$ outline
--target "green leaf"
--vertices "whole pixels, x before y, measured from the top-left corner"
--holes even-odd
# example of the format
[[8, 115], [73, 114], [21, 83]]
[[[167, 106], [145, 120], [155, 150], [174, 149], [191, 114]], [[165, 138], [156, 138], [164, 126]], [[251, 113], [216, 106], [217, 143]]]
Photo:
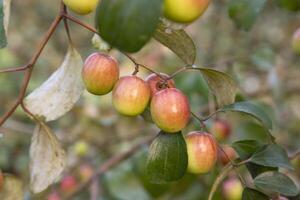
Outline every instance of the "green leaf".
[[250, 158], [255, 151], [257, 151], [258, 148], [262, 147], [262, 143], [258, 142], [260, 141], [252, 140], [240, 140], [242, 141], [238, 141], [232, 144], [232, 146], [236, 151], [239, 155], [242, 160], [244, 160]]
[[205, 68], [201, 68], [198, 70], [200, 70], [202, 74], [216, 98], [218, 106], [221, 107], [225, 105], [231, 104], [234, 103], [236, 94], [238, 88], [235, 81], [227, 74], [216, 70]]
[[[236, 151], [242, 160], [245, 160], [251, 157], [257, 150], [258, 149], [263, 147], [263, 144], [255, 140], [241, 140], [243, 141], [238, 141], [232, 144], [232, 146]], [[265, 172], [268, 171], [274, 171], [278, 170], [277, 168], [264, 166], [258, 165], [254, 163], [246, 163], [246, 166], [249, 171], [250, 172], [252, 177], [254, 178], [260, 174]]]
[[264, 110], [257, 106], [248, 102], [239, 102], [229, 105], [226, 106], [218, 110], [218, 112], [227, 112], [225, 111], [241, 112], [250, 115], [255, 118], [259, 121], [266, 127], [269, 129], [272, 129], [272, 122], [268, 115], [266, 114]]
[[174, 133], [166, 133], [161, 131], [151, 145], [149, 154], [147, 162], [147, 166], [146, 170], [150, 182], [155, 183], [163, 183], [180, 180], [184, 175], [186, 171], [188, 162], [187, 156], [187, 152], [186, 143], [181, 133], [182, 132]]
[[246, 0], [232, 0], [229, 2], [228, 13], [230, 17], [235, 23], [238, 27], [245, 30], [249, 30], [255, 22], [259, 14], [263, 8], [266, 2], [266, 0], [250, 0], [252, 1]]
[[136, 52], [140, 50], [150, 39], [156, 28], [161, 14], [162, 6], [162, 0], [102, 0], [97, 9], [96, 18], [96, 26], [102, 38], [106, 41], [113, 47], [117, 48], [122, 51], [131, 52]]
[[276, 192], [286, 196], [296, 196], [299, 192], [297, 187], [293, 181], [287, 176], [286, 175], [279, 172], [267, 172], [260, 175], [254, 179], [254, 183], [257, 188], [262, 190]]
[[155, 32], [153, 36], [154, 38], [165, 46], [167, 47], [181, 58], [185, 63], [190, 65], [194, 64], [196, 57], [196, 49], [195, 45], [193, 41], [190, 37], [183, 29], [179, 30], [172, 30], [162, 23], [159, 23], [158, 27]]
[[0, 48], [4, 48], [7, 44], [7, 31], [9, 19], [10, 12], [10, 8], [11, 0], [0, 0]]
[[143, 148], [133, 159], [134, 162], [133, 169], [137, 176], [143, 186], [147, 191], [153, 198], [157, 198], [161, 196], [167, 192], [170, 188], [170, 185], [168, 184], [154, 184], [150, 182], [149, 181], [146, 171], [146, 166], [148, 154], [148, 148]]
[[269, 197], [262, 193], [256, 190], [249, 188], [245, 188], [242, 195], [242, 200], [269, 200]]
[[259, 150], [255, 153], [253, 154], [251, 158], [251, 162], [261, 165], [265, 166], [274, 167], [280, 167], [284, 168], [293, 169], [292, 165], [290, 164], [288, 156], [286, 152], [283, 148], [278, 145], [274, 144], [269, 144], [271, 145], [266, 145]]

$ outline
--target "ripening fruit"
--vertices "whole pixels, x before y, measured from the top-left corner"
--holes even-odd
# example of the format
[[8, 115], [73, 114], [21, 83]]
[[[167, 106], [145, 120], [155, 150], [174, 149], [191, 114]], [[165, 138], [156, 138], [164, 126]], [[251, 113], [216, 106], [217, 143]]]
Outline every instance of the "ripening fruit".
[[73, 192], [76, 188], [78, 184], [77, 181], [74, 176], [69, 175], [62, 178], [64, 179], [61, 180], [60, 187], [61, 191], [67, 193]]
[[213, 122], [211, 129], [211, 132], [219, 142], [220, 141], [227, 139], [230, 136], [231, 132], [231, 128], [228, 122], [224, 120], [215, 120], [217, 121]]
[[85, 84], [87, 90], [91, 93], [97, 95], [103, 95], [109, 93], [113, 88], [115, 84], [119, 78], [119, 71], [118, 62], [112, 57], [111, 56], [100, 53], [93, 53], [86, 59], [82, 72], [82, 77]]
[[83, 164], [79, 167], [78, 174], [81, 181], [86, 181], [92, 177], [94, 173], [94, 171], [91, 165], [87, 164]]
[[214, 166], [216, 162], [218, 153], [217, 150], [217, 144], [215, 140], [211, 134], [205, 132], [201, 132], [196, 131], [189, 133], [186, 137], [187, 148], [188, 156], [188, 170], [192, 173], [196, 173], [196, 174], [209, 172]]
[[243, 187], [240, 181], [236, 178], [228, 178], [223, 184], [223, 194], [226, 200], [240, 200], [242, 199]]
[[230, 161], [231, 159], [232, 161], [236, 159], [237, 157], [236, 151], [230, 146], [229, 145], [225, 145], [221, 147], [223, 150], [224, 151], [219, 150], [218, 153], [218, 158], [219, 162], [223, 164], [223, 165], [227, 165]]
[[298, 28], [294, 34], [292, 40], [292, 47], [295, 53], [299, 54], [300, 56], [300, 28]]
[[210, 0], [164, 0], [164, 16], [169, 19], [175, 22], [182, 23], [190, 23], [194, 21], [204, 13], [208, 6], [210, 2]]
[[156, 93], [152, 98], [150, 106], [150, 110], [153, 122], [161, 129], [166, 132], [171, 133], [178, 132], [184, 128], [185, 128], [190, 118], [190, 108], [188, 100], [186, 96], [179, 90], [175, 88], [168, 88], [163, 90]]
[[94, 11], [96, 8], [99, 1], [100, 0], [63, 0], [63, 3], [71, 10], [76, 13], [81, 15], [85, 15], [90, 13]]
[[47, 200], [61, 200], [60, 196], [58, 192], [52, 192], [52, 193], [48, 195]]
[[[164, 83], [163, 79], [156, 74], [155, 73], [151, 73], [146, 79], [146, 81], [149, 85], [151, 90], [151, 96], [152, 96], [159, 91], [160, 91], [167, 88], [175, 88], [175, 82], [171, 79], [167, 81], [165, 85], [162, 83]], [[165, 78], [167, 78], [170, 76], [166, 75], [168, 74], [160, 73], [161, 76]]]
[[136, 116], [142, 113], [146, 108], [150, 99], [150, 95], [151, 95], [149, 86], [145, 81], [138, 77], [131, 75], [133, 76], [129, 76], [121, 77], [114, 87], [113, 92], [112, 100], [114, 106], [117, 111], [124, 115], [131, 116]]

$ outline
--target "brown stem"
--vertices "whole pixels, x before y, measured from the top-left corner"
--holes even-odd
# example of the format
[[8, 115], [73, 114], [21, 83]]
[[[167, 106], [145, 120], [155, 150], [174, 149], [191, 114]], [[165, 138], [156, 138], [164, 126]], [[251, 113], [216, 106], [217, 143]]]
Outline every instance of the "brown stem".
[[[17, 99], [10, 109], [0, 118], [0, 127], [4, 124], [7, 119], [11, 116], [23, 100], [32, 74], [33, 67], [37, 61], [43, 50], [56, 29], [58, 25], [62, 19], [62, 15], [59, 13], [51, 25], [41, 42], [39, 43], [38, 48], [35, 54], [33, 55], [28, 64], [22, 67], [18, 68], [14, 68], [15, 71], [27, 70], [25, 72], [24, 80], [21, 87], [19, 95]], [[10, 72], [14, 69], [9, 69], [11, 70], [5, 70]]]
[[143, 146], [148, 144], [154, 139], [154, 135], [150, 137], [146, 138], [130, 148], [130, 149], [124, 152], [113, 157], [112, 157], [101, 165], [93, 176], [79, 185], [73, 192], [67, 195], [62, 199], [66, 200], [71, 199], [76, 195], [86, 188], [92, 181], [105, 173], [133, 155], [134, 154]]

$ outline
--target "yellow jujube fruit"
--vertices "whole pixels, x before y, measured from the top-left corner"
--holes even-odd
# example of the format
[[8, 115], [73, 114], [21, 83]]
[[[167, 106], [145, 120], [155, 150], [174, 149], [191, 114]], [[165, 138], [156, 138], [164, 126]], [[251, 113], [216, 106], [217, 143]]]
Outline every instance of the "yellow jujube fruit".
[[92, 12], [96, 9], [97, 5], [100, 0], [63, 0], [64, 4], [71, 10], [78, 14], [83, 15], [84, 15], [88, 14]]

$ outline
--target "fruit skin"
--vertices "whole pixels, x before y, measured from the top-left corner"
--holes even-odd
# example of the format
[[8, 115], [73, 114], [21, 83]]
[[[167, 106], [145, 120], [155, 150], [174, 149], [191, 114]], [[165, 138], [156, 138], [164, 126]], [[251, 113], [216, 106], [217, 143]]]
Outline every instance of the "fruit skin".
[[189, 23], [194, 21], [204, 13], [208, 6], [210, 2], [210, 0], [164, 0], [164, 16], [169, 19], [175, 22], [184, 23]]
[[65, 176], [61, 181], [60, 186], [61, 191], [67, 193], [73, 192], [76, 188], [78, 184], [78, 183], [74, 176], [70, 175]]
[[[174, 80], [171, 79], [166, 82], [166, 85], [162, 85], [163, 81], [163, 79], [156, 74], [154, 73], [152, 73], [145, 79], [148, 84], [149, 84], [151, 91], [151, 96], [152, 96], [156, 93], [164, 89], [169, 88], [175, 88], [175, 84]], [[169, 78], [168, 74], [160, 73], [161, 76], [165, 78]]]
[[175, 133], [180, 131], [185, 128], [190, 118], [190, 108], [188, 100], [186, 96], [179, 90], [175, 88], [168, 88], [156, 93], [152, 98], [150, 106], [150, 110], [152, 119], [155, 124], [161, 129], [166, 132], [171, 133]]
[[213, 124], [211, 128], [211, 133], [213, 133], [217, 140], [220, 141], [227, 139], [230, 136], [231, 132], [231, 128], [228, 122], [224, 120], [216, 120]]
[[85, 156], [87, 155], [89, 151], [89, 147], [88, 143], [84, 142], [86, 141], [81, 140], [79, 141], [78, 141], [74, 144], [73, 148], [74, 152], [77, 156]]
[[61, 200], [61, 199], [58, 192], [52, 192], [52, 193], [48, 195], [47, 200]]
[[300, 28], [298, 28], [294, 34], [292, 40], [292, 48], [296, 54], [300, 55]]
[[243, 187], [240, 181], [236, 178], [228, 178], [223, 184], [223, 193], [226, 200], [240, 200], [242, 199]]
[[[231, 159], [232, 161], [237, 158], [237, 156], [236, 152], [231, 146], [227, 145], [223, 145], [221, 148], [223, 149], [223, 151], [219, 150], [218, 153], [218, 159], [221, 164], [226, 165], [230, 162]], [[226, 155], [224, 153], [225, 151]]]
[[70, 9], [76, 13], [81, 15], [85, 15], [90, 13], [94, 11], [96, 8], [100, 0], [63, 0], [63, 3]]
[[217, 144], [214, 138], [211, 134], [205, 132], [193, 131], [195, 132], [190, 132], [186, 137], [187, 148], [188, 156], [188, 171], [195, 174], [206, 173], [210, 171], [214, 166], [216, 162], [217, 158]]
[[151, 94], [149, 85], [143, 80], [140, 78], [136, 76], [132, 75], [133, 76], [129, 76], [121, 77], [114, 87], [113, 92], [112, 100], [114, 106], [117, 111], [124, 115], [131, 116], [136, 116], [142, 113], [146, 108], [150, 99]]
[[82, 164], [79, 169], [78, 174], [81, 181], [86, 181], [92, 177], [94, 173], [94, 171], [91, 165], [87, 164]]
[[119, 71], [118, 62], [112, 57], [111, 56], [100, 53], [92, 53], [85, 61], [84, 66], [82, 72], [82, 77], [85, 84], [87, 90], [91, 93], [97, 95], [104, 95], [110, 92], [119, 78]]

